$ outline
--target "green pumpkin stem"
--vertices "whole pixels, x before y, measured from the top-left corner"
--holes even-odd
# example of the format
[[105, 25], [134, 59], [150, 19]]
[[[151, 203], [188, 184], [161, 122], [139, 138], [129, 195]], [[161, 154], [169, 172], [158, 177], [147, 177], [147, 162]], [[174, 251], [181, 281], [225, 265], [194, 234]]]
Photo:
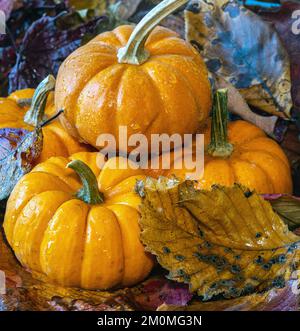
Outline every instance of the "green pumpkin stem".
[[208, 147], [208, 153], [215, 157], [221, 157], [225, 158], [230, 156], [233, 151], [233, 145], [228, 142], [227, 126], [228, 124], [228, 89], [219, 89], [214, 96], [213, 108], [212, 113], [211, 141]]
[[104, 198], [103, 194], [99, 191], [96, 177], [88, 165], [83, 162], [79, 160], [74, 160], [67, 165], [67, 167], [73, 169], [78, 175], [83, 183], [83, 187], [76, 193], [76, 197], [81, 200], [88, 204], [94, 205], [104, 203]]
[[46, 106], [47, 98], [50, 92], [54, 90], [55, 86], [55, 78], [51, 75], [49, 75], [39, 84], [34, 93], [31, 104], [30, 108], [26, 113], [24, 117], [24, 122], [35, 127], [37, 127], [41, 122], [45, 120], [44, 115], [45, 117], [45, 110]]
[[120, 49], [118, 53], [118, 57], [119, 63], [126, 63], [135, 65], [139, 65], [147, 61], [150, 55], [145, 48], [145, 44], [150, 34], [157, 25], [166, 17], [172, 13], [183, 5], [189, 1], [187, 0], [164, 0], [153, 9], [141, 20], [132, 33], [126, 46]]

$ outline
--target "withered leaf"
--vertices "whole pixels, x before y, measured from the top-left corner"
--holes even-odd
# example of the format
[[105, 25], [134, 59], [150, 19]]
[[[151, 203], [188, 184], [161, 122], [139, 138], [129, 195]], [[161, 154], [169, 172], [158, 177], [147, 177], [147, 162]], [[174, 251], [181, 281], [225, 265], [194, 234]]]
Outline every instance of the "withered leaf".
[[291, 67], [292, 91], [292, 95], [294, 103], [294, 116], [298, 121], [298, 127], [300, 127], [300, 58], [299, 27], [299, 15], [300, 5], [299, 1], [283, 1], [280, 9], [275, 13], [266, 12], [260, 13], [263, 18], [272, 24], [275, 29], [278, 33], [285, 46], [290, 57]]
[[293, 231], [298, 228], [300, 227], [300, 198], [295, 197], [286, 195], [268, 195], [263, 197], [270, 202], [273, 208], [276, 212], [281, 218], [288, 226], [291, 231]]
[[221, 300], [206, 302], [200, 302], [199, 300], [195, 300], [187, 306], [179, 306], [167, 304], [163, 304], [156, 310], [161, 311], [299, 311], [298, 296], [293, 290], [294, 286], [297, 286], [297, 281], [290, 281], [286, 287], [281, 289], [274, 289], [261, 293], [255, 293], [250, 295], [232, 299], [230, 300]]
[[[65, 58], [72, 52], [81, 45], [84, 38], [92, 35], [97, 34], [97, 29], [108, 20], [104, 17], [96, 17], [85, 23], [73, 26], [64, 26], [63, 22], [68, 18], [78, 16], [76, 14], [64, 15], [60, 14], [54, 17], [45, 16], [37, 20], [28, 28], [20, 46], [20, 51], [17, 56], [17, 60], [9, 75], [9, 92], [28, 87], [36, 87], [40, 81], [50, 74], [56, 75], [60, 65]], [[60, 21], [60, 26], [57, 25]]]
[[169, 271], [169, 278], [175, 281], [189, 283], [191, 292], [196, 292], [204, 300], [208, 300], [217, 295], [221, 294], [228, 298], [236, 297], [273, 288], [283, 288], [293, 272], [298, 266], [300, 254], [299, 249], [300, 238], [292, 233], [272, 209], [271, 205], [260, 196], [237, 186], [230, 188], [215, 187], [210, 191], [195, 190], [193, 182], [188, 181], [180, 184], [175, 181], [162, 178], [156, 180], [149, 178], [144, 182], [144, 188], [138, 187], [142, 191], [141, 220], [142, 233], [141, 238], [147, 249], [157, 256], [158, 262]]
[[209, 70], [214, 74], [222, 77], [238, 89], [249, 104], [270, 114], [289, 119], [292, 105], [291, 91], [290, 64], [288, 55], [277, 33], [270, 25], [257, 15], [236, 1], [222, 0], [197, 0], [191, 2], [186, 13], [187, 39], [198, 47], [205, 60]]
[[2, 128], [4, 129], [0, 129], [0, 180], [1, 184], [0, 191], [0, 201], [8, 197], [15, 185], [21, 177], [32, 169], [34, 162], [40, 155], [42, 148], [43, 141], [42, 130], [39, 128], [31, 132], [24, 129]]

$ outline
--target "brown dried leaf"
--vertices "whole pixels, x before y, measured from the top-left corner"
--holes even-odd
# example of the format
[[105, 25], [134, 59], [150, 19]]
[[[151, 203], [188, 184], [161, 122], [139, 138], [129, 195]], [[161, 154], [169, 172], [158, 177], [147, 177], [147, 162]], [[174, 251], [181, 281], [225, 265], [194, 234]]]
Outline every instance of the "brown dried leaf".
[[288, 226], [291, 231], [295, 230], [300, 227], [300, 198], [297, 198], [292, 196], [284, 195], [280, 195], [276, 197], [276, 195], [274, 196], [265, 196], [265, 199], [269, 200], [273, 208], [276, 212], [281, 218]]
[[156, 255], [161, 266], [169, 271], [169, 278], [175, 281], [189, 283], [191, 292], [196, 292], [204, 300], [208, 300], [217, 295], [221, 294], [228, 298], [237, 297], [255, 292], [260, 292], [274, 287], [279, 288], [283, 287], [299, 263], [300, 252], [298, 248], [300, 238], [290, 232], [287, 227], [273, 210], [270, 204], [257, 194], [246, 191], [239, 186], [228, 188], [215, 187], [212, 191], [195, 190], [193, 183], [189, 181], [179, 184], [174, 180], [168, 180], [162, 177], [157, 181], [148, 177], [143, 187], [139, 184], [142, 200], [141, 213], [142, 241], [150, 252]]

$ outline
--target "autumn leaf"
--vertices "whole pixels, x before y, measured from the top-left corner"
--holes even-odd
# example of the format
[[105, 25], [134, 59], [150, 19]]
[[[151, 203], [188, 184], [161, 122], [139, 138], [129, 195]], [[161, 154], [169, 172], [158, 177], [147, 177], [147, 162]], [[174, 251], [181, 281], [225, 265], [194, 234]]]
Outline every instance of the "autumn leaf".
[[299, 25], [298, 21], [299, 15], [297, 14], [300, 9], [300, 5], [299, 1], [284, 1], [281, 6], [280, 10], [275, 13], [271, 13], [265, 12], [260, 14], [262, 17], [273, 25], [275, 29], [278, 33], [290, 57], [291, 67], [292, 89], [292, 95], [294, 103], [294, 114], [298, 121], [298, 125], [300, 128], [300, 50], [299, 35], [298, 31], [299, 29]]
[[[35, 87], [46, 76], [50, 74], [56, 75], [60, 65], [68, 55], [81, 45], [83, 39], [89, 35], [97, 34], [98, 29], [101, 24], [107, 23], [106, 17], [96, 17], [86, 23], [70, 27], [69, 23], [64, 25], [62, 19], [70, 19], [70, 15], [62, 16], [61, 14], [55, 17], [44, 16], [33, 23], [27, 31], [20, 46], [20, 51], [17, 56], [17, 60], [9, 75], [9, 91], [12, 92], [16, 90], [28, 87]], [[71, 14], [72, 19], [76, 19], [77, 13]]]
[[264, 195], [264, 198], [270, 202], [273, 208], [276, 212], [281, 218], [288, 226], [291, 231], [293, 231], [300, 227], [300, 198], [295, 197], [287, 195]]
[[193, 296], [189, 291], [188, 286], [168, 280], [165, 278], [159, 278], [155, 279], [151, 279], [144, 282], [142, 286], [141, 293], [136, 297], [136, 301], [138, 302], [141, 307], [153, 310], [157, 309], [160, 305], [164, 304], [180, 306], [186, 306]]
[[33, 168], [34, 162], [40, 155], [42, 148], [43, 141], [42, 130], [39, 128], [31, 132], [24, 129], [11, 129], [5, 128], [0, 130], [0, 180], [1, 184], [0, 191], [0, 201], [8, 197], [15, 185], [21, 177], [27, 173]]
[[245, 190], [239, 186], [231, 188], [216, 187], [209, 191], [195, 190], [192, 182], [185, 182], [180, 184], [174, 179], [170, 180], [162, 178], [158, 180], [149, 178], [144, 182], [140, 182], [136, 189], [142, 197], [141, 214], [142, 240], [148, 251], [156, 255], [161, 266], [168, 270], [170, 279], [180, 282], [188, 283], [192, 292], [196, 292], [204, 300], [208, 300], [217, 295], [221, 294], [228, 298], [236, 297], [273, 288], [279, 288], [284, 287], [291, 274], [298, 265], [300, 255], [298, 249], [300, 238], [289, 231], [287, 227], [272, 209], [271, 205], [260, 196]]
[[[0, 35], [0, 96], [6, 96], [9, 88], [8, 83], [8, 76], [15, 63], [20, 49], [20, 45], [26, 32], [32, 23], [43, 16], [48, 15], [48, 16], [57, 15], [67, 9], [64, 2], [57, 3], [53, 0], [23, 1], [18, 1], [4, 0], [4, 4], [6, 2], [14, 3], [14, 7], [13, 10], [7, 18], [9, 18], [6, 23], [8, 33], [5, 35]], [[3, 8], [0, 1], [0, 9], [4, 9]], [[33, 85], [28, 86], [33, 88]]]
[[187, 39], [198, 48], [205, 60], [209, 70], [214, 75], [220, 76], [239, 90], [249, 104], [267, 113], [284, 118], [289, 118], [292, 105], [291, 92], [290, 66], [289, 57], [276, 31], [260, 17], [237, 2], [226, 0], [193, 0], [187, 8], [186, 15]]
[[182, 306], [171, 304], [167, 304], [165, 303], [158, 307], [157, 311], [230, 311], [299, 311], [298, 296], [293, 289], [297, 285], [297, 281], [291, 281], [285, 288], [279, 289], [273, 289], [269, 291], [261, 293], [255, 293], [250, 295], [232, 299], [230, 300], [222, 300], [203, 302], [195, 300], [187, 306]]

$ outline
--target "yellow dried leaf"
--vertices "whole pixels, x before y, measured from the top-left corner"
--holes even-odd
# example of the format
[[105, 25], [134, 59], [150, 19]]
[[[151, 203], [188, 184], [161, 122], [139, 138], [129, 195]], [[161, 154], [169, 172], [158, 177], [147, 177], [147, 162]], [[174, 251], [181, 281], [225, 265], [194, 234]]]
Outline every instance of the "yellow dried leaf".
[[181, 282], [189, 283], [191, 291], [197, 292], [205, 301], [221, 293], [227, 298], [235, 297], [272, 288], [282, 288], [290, 277], [292, 272], [299, 266], [299, 246], [300, 238], [292, 233], [273, 210], [270, 204], [258, 195], [248, 191], [237, 185], [232, 188], [216, 187], [211, 191], [195, 190], [192, 182], [179, 183], [175, 180], [168, 180], [164, 178], [157, 180], [149, 178], [144, 182], [139, 184], [137, 188], [143, 198], [141, 209], [142, 216], [140, 221], [142, 229], [141, 239], [149, 251], [156, 255], [161, 266], [168, 270], [170, 279]]

